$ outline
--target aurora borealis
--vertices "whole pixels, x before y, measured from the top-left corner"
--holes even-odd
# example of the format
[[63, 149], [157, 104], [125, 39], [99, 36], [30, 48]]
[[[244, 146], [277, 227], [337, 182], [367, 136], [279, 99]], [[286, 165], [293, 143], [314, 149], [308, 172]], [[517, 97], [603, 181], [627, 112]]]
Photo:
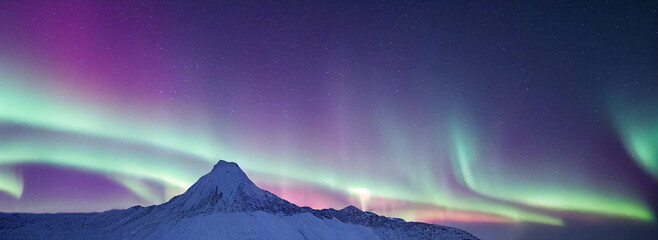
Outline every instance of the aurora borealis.
[[316, 208], [341, 208], [352, 205], [392, 217], [446, 224], [466, 224], [475, 229], [482, 223], [521, 232], [526, 224], [563, 230], [589, 224], [629, 223], [655, 229], [658, 197], [658, 29], [656, 2], [558, 3], [417, 2], [401, 3], [256, 2], [178, 3], [116, 1], [100, 2], [1, 1], [0, 5], [0, 212], [87, 212], [161, 203], [184, 191], [220, 159], [237, 162], [258, 186], [296, 204]]

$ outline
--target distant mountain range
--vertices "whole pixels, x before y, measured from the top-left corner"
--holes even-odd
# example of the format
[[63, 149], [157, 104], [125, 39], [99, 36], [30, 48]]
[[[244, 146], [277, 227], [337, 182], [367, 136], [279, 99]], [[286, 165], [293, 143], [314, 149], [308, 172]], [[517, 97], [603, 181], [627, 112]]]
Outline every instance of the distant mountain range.
[[385, 217], [350, 206], [340, 210], [330, 209], [317, 210], [306, 207], [300, 207], [256, 186], [239, 167], [236, 163], [219, 161], [210, 172], [202, 177], [183, 194], [175, 197], [163, 204], [146, 207], [137, 206], [122, 210], [115, 210], [99, 213], [64, 213], [52, 214], [0, 213], [0, 239], [419, 239], [474, 240], [478, 238], [469, 233], [459, 229], [439, 225], [414, 222], [406, 222], [402, 219]]

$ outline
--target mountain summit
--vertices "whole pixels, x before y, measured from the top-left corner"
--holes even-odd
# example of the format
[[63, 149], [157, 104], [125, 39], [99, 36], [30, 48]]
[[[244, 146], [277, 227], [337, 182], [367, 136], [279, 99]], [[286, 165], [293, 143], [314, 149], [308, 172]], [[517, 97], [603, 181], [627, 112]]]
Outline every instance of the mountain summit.
[[246, 175], [239, 167], [236, 163], [220, 160], [213, 168], [211, 172], [203, 176], [183, 194], [174, 198], [170, 202], [178, 205], [185, 211], [199, 208], [200, 207], [217, 207], [226, 210], [232, 208], [234, 204], [238, 204], [242, 201], [248, 201], [248, 197], [259, 197], [263, 195], [262, 190], [257, 187]]
[[0, 239], [442, 239], [455, 240], [478, 239], [474, 236], [459, 229], [438, 225], [414, 222], [406, 222], [401, 219], [384, 217], [371, 212], [365, 212], [353, 206], [349, 206], [341, 210], [330, 209], [316, 210], [306, 207], [299, 207], [267, 191], [258, 188], [247, 176], [236, 163], [220, 160], [209, 173], [203, 176], [184, 193], [163, 204], [146, 207], [137, 206], [122, 210], [113, 210], [101, 213], [45, 214], [0, 213]]
[[213, 168], [211, 172], [203, 176], [183, 194], [174, 198], [165, 204], [173, 210], [177, 212], [198, 213], [221, 212], [230, 212], [261, 211], [273, 213], [282, 212], [286, 214], [299, 213], [302, 209], [291, 203], [278, 197], [270, 192], [258, 188], [247, 176], [236, 163], [220, 160]]

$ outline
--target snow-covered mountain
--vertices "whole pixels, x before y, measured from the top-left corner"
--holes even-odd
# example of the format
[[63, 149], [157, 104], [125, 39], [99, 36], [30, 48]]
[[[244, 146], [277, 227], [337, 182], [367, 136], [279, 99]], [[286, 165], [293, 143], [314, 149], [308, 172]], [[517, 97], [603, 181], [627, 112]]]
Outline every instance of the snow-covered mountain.
[[451, 239], [478, 239], [471, 234], [459, 229], [438, 225], [414, 222], [406, 222], [402, 219], [380, 216], [371, 212], [364, 212], [352, 206], [340, 210], [330, 209], [316, 210], [306, 207], [299, 207], [267, 191], [258, 188], [234, 162], [219, 161], [211, 172], [203, 176], [183, 194], [175, 197], [163, 204], [146, 207], [137, 206], [122, 210], [115, 210], [99, 213], [68, 213], [50, 214], [0, 213], [0, 239]]

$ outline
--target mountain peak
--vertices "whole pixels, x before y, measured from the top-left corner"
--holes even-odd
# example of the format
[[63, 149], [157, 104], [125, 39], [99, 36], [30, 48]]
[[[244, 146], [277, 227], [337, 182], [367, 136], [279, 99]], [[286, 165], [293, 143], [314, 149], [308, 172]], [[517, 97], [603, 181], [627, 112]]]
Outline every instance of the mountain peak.
[[350, 205], [340, 210], [341, 211], [356, 213], [362, 212], [363, 211], [358, 208], [352, 205]]
[[[226, 180], [226, 178], [237, 178], [234, 180], [246, 181], [244, 180], [251, 182], [246, 175], [238, 165], [237, 163], [233, 162], [229, 162], [221, 159], [218, 163], [216, 163], [210, 173], [206, 174], [205, 176], [221, 177], [221, 181]], [[225, 182], [220, 182], [223, 183]]]
[[238, 163], [233, 162], [229, 162], [224, 160], [219, 160], [214, 166], [211, 172], [212, 172], [220, 170], [236, 170], [236, 169], [241, 172], [243, 172], [242, 171], [237, 164]]
[[226, 212], [238, 211], [259, 210], [289, 213], [294, 213], [302, 211], [299, 207], [284, 200], [271, 193], [257, 187], [240, 168], [237, 163], [220, 160], [213, 168], [210, 172], [203, 176], [183, 194], [170, 200], [167, 204], [177, 211], [185, 211], [189, 213]]
[[253, 183], [236, 163], [220, 160], [209, 173], [201, 177], [187, 192], [199, 191], [197, 190], [212, 188], [217, 191], [222, 192], [233, 191], [241, 185], [248, 188], [258, 189], [256, 185]]
[[255, 185], [240, 168], [236, 163], [220, 160], [213, 168], [210, 172], [204, 175], [183, 194], [172, 199], [169, 204], [180, 210], [203, 209], [214, 209], [222, 211], [236, 207], [234, 205], [243, 200], [237, 198], [254, 197], [262, 194], [262, 190]]

